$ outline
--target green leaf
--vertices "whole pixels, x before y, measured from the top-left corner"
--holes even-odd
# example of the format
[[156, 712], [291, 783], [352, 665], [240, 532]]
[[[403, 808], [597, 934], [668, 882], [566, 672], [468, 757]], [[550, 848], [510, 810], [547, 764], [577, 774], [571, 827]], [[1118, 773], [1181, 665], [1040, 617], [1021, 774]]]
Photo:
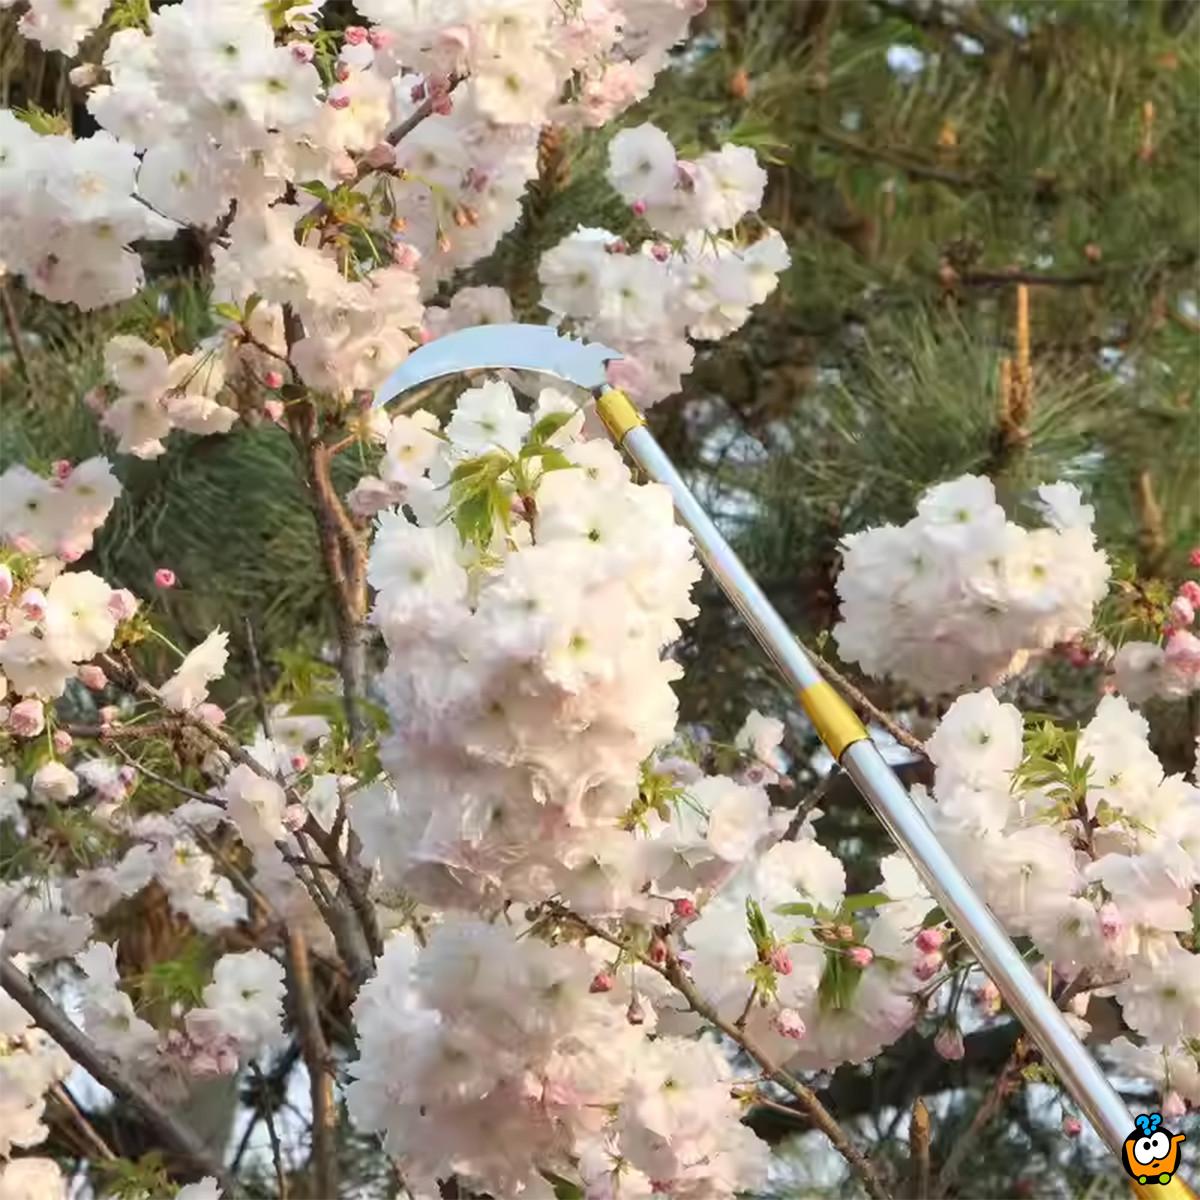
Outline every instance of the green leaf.
[[770, 930], [760, 906], [754, 899], [747, 897], [745, 905], [748, 931], [756, 947], [762, 947], [771, 941]]
[[559, 470], [572, 468], [577, 465], [572, 463], [561, 450], [551, 447], [546, 447], [537, 451], [535, 456], [541, 459], [543, 473]]
[[563, 411], [550, 413], [536, 422], [531, 430], [527, 440], [530, 445], [537, 445], [547, 442], [552, 436], [563, 428], [577, 414]]
[[935, 906], [924, 919], [922, 923], [922, 928], [928, 928], [942, 924], [946, 922], [947, 918], [940, 906]]
[[220, 302], [214, 305], [214, 311], [219, 315], [231, 321], [241, 324], [243, 321], [243, 311], [233, 304], [228, 302]]
[[819, 1001], [823, 1009], [841, 1011], [850, 1007], [861, 980], [863, 972], [844, 955], [834, 950], [827, 950], [825, 964], [818, 990]]
[[813, 905], [806, 902], [793, 902], [777, 906], [774, 910], [777, 914], [810, 918], [815, 918], [817, 914]]
[[61, 114], [51, 112], [34, 103], [25, 107], [13, 109], [14, 115], [36, 133], [43, 135], [70, 135], [71, 129], [69, 118]]
[[890, 898], [882, 893], [868, 893], [848, 896], [844, 898], [840, 907], [840, 911], [845, 914], [850, 914], [864, 909], [875, 908], [890, 902]]
[[253, 313], [263, 298], [256, 292], [247, 297], [242, 316], [243, 323], [248, 323]]

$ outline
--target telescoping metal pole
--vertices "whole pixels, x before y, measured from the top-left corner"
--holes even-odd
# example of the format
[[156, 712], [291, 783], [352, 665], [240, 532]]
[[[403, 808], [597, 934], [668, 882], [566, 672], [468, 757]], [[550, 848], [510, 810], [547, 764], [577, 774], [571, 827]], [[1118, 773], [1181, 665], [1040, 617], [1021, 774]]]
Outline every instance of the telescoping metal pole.
[[[597, 399], [597, 411], [613, 439], [649, 477], [671, 490], [677, 515], [692, 534], [701, 557], [786, 681], [790, 684], [827, 748], [864, 796], [900, 848], [908, 855], [930, 892], [962, 936], [1099, 1135], [1119, 1157], [1134, 1126], [1130, 1112], [1098, 1065], [1072, 1032], [1061, 1012], [1035, 979], [1005, 931], [956, 866], [849, 706], [821, 675], [790, 630], [717, 529], [624, 394], [611, 388]], [[1158, 1184], [1152, 1194], [1167, 1200], [1174, 1190]]]

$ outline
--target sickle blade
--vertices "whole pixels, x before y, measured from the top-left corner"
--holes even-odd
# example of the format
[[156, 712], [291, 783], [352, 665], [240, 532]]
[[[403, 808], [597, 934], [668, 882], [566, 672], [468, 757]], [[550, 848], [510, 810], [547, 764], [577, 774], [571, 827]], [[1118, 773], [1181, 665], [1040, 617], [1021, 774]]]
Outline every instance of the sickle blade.
[[416, 386], [468, 371], [486, 369], [516, 369], [549, 375], [593, 392], [606, 384], [606, 362], [622, 357], [619, 353], [598, 343], [586, 343], [559, 334], [551, 327], [516, 323], [470, 327], [445, 335], [417, 349], [390, 375], [377, 391], [373, 407], [381, 407]]

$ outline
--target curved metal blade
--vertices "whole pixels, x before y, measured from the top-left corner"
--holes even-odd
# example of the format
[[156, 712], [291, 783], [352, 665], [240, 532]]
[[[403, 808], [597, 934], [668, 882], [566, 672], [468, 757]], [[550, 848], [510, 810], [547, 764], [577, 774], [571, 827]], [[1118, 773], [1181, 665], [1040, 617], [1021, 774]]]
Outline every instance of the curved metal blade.
[[483, 369], [519, 369], [553, 376], [592, 392], [606, 384], [606, 362], [622, 357], [619, 353], [598, 343], [587, 343], [559, 334], [552, 327], [515, 323], [471, 327], [444, 335], [414, 351], [387, 379], [376, 392], [373, 407], [381, 407], [413, 387], [462, 372]]

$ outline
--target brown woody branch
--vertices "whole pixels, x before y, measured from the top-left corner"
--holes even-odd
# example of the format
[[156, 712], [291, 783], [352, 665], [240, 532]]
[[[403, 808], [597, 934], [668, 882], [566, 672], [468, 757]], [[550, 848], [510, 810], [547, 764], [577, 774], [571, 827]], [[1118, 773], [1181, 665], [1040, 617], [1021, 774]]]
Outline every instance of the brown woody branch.
[[18, 970], [7, 957], [0, 957], [0, 985], [67, 1054], [117, 1097], [129, 1103], [159, 1140], [170, 1152], [189, 1165], [218, 1180], [227, 1197], [233, 1195], [233, 1187], [220, 1162], [213, 1159], [206, 1148], [193, 1132], [170, 1116], [147, 1089], [126, 1073], [118, 1062], [106, 1054], [81, 1030], [75, 1025], [63, 1010], [38, 984]]

